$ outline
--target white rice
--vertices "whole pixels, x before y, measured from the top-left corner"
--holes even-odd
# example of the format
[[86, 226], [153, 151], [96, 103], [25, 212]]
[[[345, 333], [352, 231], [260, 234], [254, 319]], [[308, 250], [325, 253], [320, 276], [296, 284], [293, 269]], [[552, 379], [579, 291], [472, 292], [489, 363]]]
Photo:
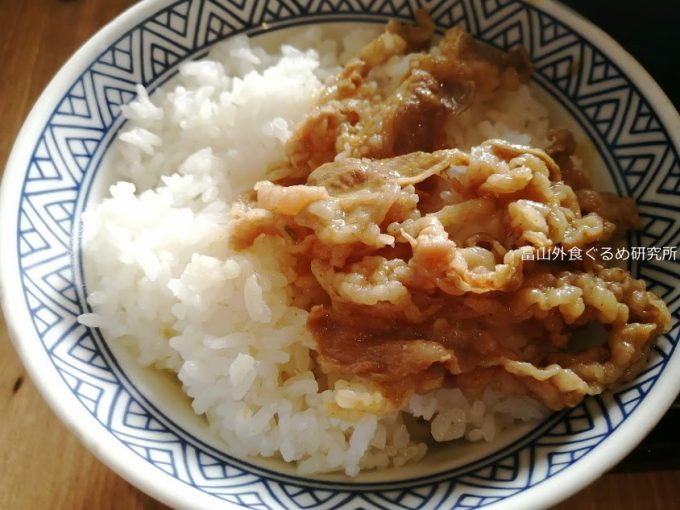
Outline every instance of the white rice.
[[[140, 85], [137, 99], [123, 109], [128, 120], [115, 145], [115, 170], [122, 180], [110, 188], [110, 196], [85, 214], [85, 257], [91, 273], [89, 302], [95, 312], [81, 316], [82, 324], [101, 328], [108, 341], [124, 341], [137, 355], [140, 363], [176, 372], [197, 413], [205, 413], [214, 431], [226, 442], [232, 454], [247, 456], [278, 456], [297, 465], [301, 474], [342, 470], [353, 477], [362, 469], [402, 465], [423, 457], [428, 447], [410, 437], [401, 412], [384, 415], [383, 396], [341, 379], [331, 388], [320, 388], [312, 372], [313, 339], [305, 326], [308, 312], [292, 306], [286, 274], [280, 270], [284, 255], [278, 239], [260, 238], [251, 249], [236, 253], [229, 248], [229, 209], [234, 196], [265, 177], [267, 165], [281, 157], [283, 146], [298, 121], [313, 107], [324, 79], [343, 62], [335, 56], [354, 52], [371, 34], [365, 31], [349, 34], [340, 43], [322, 40], [318, 28], [301, 33], [295, 44], [320, 49], [301, 51], [285, 45], [278, 55], [250, 45], [246, 37], [237, 37], [216, 46], [205, 61], [182, 64], [179, 76], [150, 99]], [[482, 400], [471, 402], [458, 389], [444, 389], [413, 397], [403, 411], [430, 422], [433, 440], [488, 441], [514, 421], [536, 419], [545, 411], [534, 400], [487, 393]], [[488, 104], [477, 105], [449, 129], [455, 144], [463, 149], [492, 137], [505, 137], [517, 142], [543, 144], [548, 125], [548, 112], [524, 86], [517, 93], [503, 93]]]

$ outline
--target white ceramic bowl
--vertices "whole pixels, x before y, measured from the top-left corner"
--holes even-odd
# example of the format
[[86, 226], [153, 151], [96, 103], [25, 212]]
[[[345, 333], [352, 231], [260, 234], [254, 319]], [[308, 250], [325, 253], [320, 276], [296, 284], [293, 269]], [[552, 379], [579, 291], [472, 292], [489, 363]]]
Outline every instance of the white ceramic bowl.
[[[86, 309], [80, 245], [80, 216], [98, 182], [106, 179], [103, 164], [111, 141], [122, 124], [118, 106], [133, 97], [135, 82], [143, 82], [150, 91], [174, 74], [180, 61], [200, 56], [213, 43], [239, 31], [255, 35], [314, 22], [382, 22], [389, 17], [411, 18], [416, 5], [408, 1], [373, 2], [320, 0], [182, 0], [178, 1], [148, 0], [127, 11], [86, 43], [51, 82], [27, 119], [13, 150], [3, 179], [1, 201], [2, 304], [12, 339], [33, 380], [56, 413], [99, 458], [135, 485], [171, 506], [191, 508], [400, 508], [405, 509], [466, 508], [490, 505], [522, 509], [549, 506], [573, 493], [609, 469], [637, 444], [668, 408], [680, 388], [680, 356], [677, 352], [680, 263], [668, 260], [630, 263], [630, 270], [663, 296], [674, 315], [672, 332], [659, 338], [646, 370], [624, 387], [582, 404], [484, 448], [466, 448], [455, 462], [436, 452], [417, 465], [384, 474], [368, 474], [352, 480], [341, 477], [302, 478], [279, 464], [233, 458], [219, 446], [166, 379], [137, 368], [126, 353], [109, 347], [99, 333], [77, 324], [76, 317]], [[674, 108], [646, 72], [609, 37], [573, 13], [553, 2], [443, 0], [429, 5], [435, 22], [442, 28], [461, 23], [477, 37], [501, 49], [521, 43], [528, 49], [536, 68], [533, 83], [590, 137], [603, 164], [599, 181], [637, 200], [645, 228], [628, 239], [633, 246], [677, 246], [680, 238], [679, 161], [680, 120]]]

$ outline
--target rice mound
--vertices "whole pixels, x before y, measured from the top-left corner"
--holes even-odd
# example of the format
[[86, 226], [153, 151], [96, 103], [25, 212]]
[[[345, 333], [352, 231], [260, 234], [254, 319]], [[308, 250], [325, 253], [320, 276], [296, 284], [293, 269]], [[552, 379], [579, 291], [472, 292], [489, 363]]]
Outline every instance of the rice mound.
[[[323, 40], [318, 26], [302, 32], [292, 41], [295, 46], [283, 46], [277, 55], [252, 45], [244, 35], [216, 45], [205, 60], [182, 64], [178, 76], [151, 98], [140, 85], [137, 99], [122, 109], [128, 120], [114, 146], [115, 170], [122, 181], [110, 187], [110, 197], [85, 212], [83, 247], [88, 270], [88, 301], [94, 311], [80, 316], [82, 324], [100, 328], [108, 341], [123, 342], [136, 353], [140, 363], [176, 372], [197, 413], [206, 415], [213, 431], [225, 441], [231, 453], [241, 456], [280, 456], [284, 461], [295, 462], [300, 473], [343, 471], [352, 477], [364, 469], [398, 466], [422, 458], [428, 445], [412, 438], [403, 417], [405, 413], [429, 422], [433, 440], [491, 441], [499, 431], [518, 421], [536, 420], [546, 411], [534, 399], [487, 392], [482, 400], [468, 401], [459, 389], [444, 389], [412, 397], [404, 410], [385, 414], [382, 396], [350, 382], [317, 380], [313, 372], [314, 340], [306, 327], [307, 311], [294, 306], [285, 267], [291, 264], [277, 238], [261, 236], [248, 250], [235, 252], [230, 249], [230, 204], [236, 195], [265, 178], [268, 164], [282, 157], [284, 144], [296, 124], [313, 108], [324, 78], [337, 71], [345, 58], [376, 33], [370, 29], [350, 32], [341, 41]], [[451, 143], [464, 149], [493, 137], [528, 144], [542, 145], [549, 124], [547, 111], [524, 85], [517, 92], [503, 93], [472, 108], [450, 127]]]

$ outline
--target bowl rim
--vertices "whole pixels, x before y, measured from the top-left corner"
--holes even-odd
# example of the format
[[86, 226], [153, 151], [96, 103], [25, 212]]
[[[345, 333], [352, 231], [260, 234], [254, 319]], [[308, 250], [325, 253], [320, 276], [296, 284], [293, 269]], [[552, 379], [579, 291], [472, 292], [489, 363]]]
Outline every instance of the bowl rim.
[[[21, 162], [27, 158], [27, 149], [33, 149], [36, 136], [43, 129], [45, 112], [64, 94], [74, 77], [90, 64], [124, 32], [156, 13], [175, 4], [176, 0], [144, 0], [124, 11], [91, 36], [65, 63], [41, 93], [17, 135], [7, 161], [0, 189], [0, 251], [3, 255], [0, 265], [0, 301], [11, 341], [31, 379], [56, 416], [97, 458], [128, 482], [167, 505], [184, 508], [242, 508], [232, 503], [218, 499], [196, 488], [187, 486], [174, 477], [156, 468], [127, 448], [121, 448], [118, 442], [107, 441], [111, 434], [102, 424], [92, 422], [92, 416], [65, 386], [46, 356], [34, 356], [30, 351], [32, 346], [23, 331], [30, 320], [25, 309], [9, 298], [22, 287], [19, 273], [15, 270], [17, 259], [10, 232], [17, 223], [17, 213], [12, 192], [20, 188], [27, 166]], [[607, 437], [597, 448], [599, 462], [587, 462], [576, 470], [565, 470], [491, 507], [518, 508], [540, 508], [553, 505], [573, 494], [603, 474], [621, 460], [645, 436], [664, 414], [680, 390], [680, 377], [667, 377], [674, 373], [680, 374], [680, 355], [675, 354], [668, 361], [665, 377], [659, 377], [655, 384], [653, 403], [646, 399], [641, 404], [646, 412], [636, 411], [627, 417], [611, 436]], [[660, 119], [677, 151], [680, 140], [680, 115], [660, 87], [640, 64], [608, 34], [568, 7], [554, 0], [543, 0], [539, 8], [566, 25], [600, 50], [620, 68]], [[532, 0], [516, 0], [531, 7]], [[175, 490], [177, 482], [183, 485], [182, 490]]]

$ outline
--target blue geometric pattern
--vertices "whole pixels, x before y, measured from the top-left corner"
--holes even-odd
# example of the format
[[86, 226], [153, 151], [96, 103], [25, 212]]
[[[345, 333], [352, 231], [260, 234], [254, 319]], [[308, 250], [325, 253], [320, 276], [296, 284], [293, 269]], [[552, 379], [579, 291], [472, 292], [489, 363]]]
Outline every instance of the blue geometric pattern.
[[[415, 0], [181, 0], [138, 23], [90, 63], [64, 94], [45, 123], [25, 173], [18, 214], [17, 245], [25, 301], [38, 339], [64, 382], [94, 418], [141, 458], [181, 481], [219, 499], [250, 509], [327, 508], [415, 509], [426, 508], [475, 508], [504, 500], [561, 473], [594, 450], [622, 424], [646, 398], [674, 352], [679, 334], [680, 263], [668, 261], [645, 261], [631, 268], [663, 296], [677, 321], [672, 331], [659, 340], [647, 370], [619, 391], [587, 400], [576, 408], [554, 416], [497, 455], [454, 470], [404, 482], [364, 485], [360, 479], [352, 483], [318, 483], [302, 478], [270, 473], [211, 449], [185, 431], [177, 428], [139, 393], [122, 372], [101, 336], [77, 323], [76, 317], [85, 310], [79, 244], [79, 218], [99, 163], [120, 124], [120, 106], [134, 97], [137, 82], [152, 90], [174, 73], [179, 62], [200, 54], [213, 43], [237, 32], [260, 33], [265, 22], [276, 28], [307, 21], [360, 20], [383, 21], [389, 17], [411, 18], [420, 4]], [[612, 60], [576, 31], [529, 2], [490, 0], [434, 0], [426, 5], [440, 29], [461, 24], [479, 38], [501, 49], [524, 44], [535, 65], [535, 81], [568, 109], [590, 137], [605, 162], [619, 192], [637, 199], [645, 228], [634, 244], [649, 246], [677, 246], [680, 239], [680, 166], [677, 150], [652, 106]]]

